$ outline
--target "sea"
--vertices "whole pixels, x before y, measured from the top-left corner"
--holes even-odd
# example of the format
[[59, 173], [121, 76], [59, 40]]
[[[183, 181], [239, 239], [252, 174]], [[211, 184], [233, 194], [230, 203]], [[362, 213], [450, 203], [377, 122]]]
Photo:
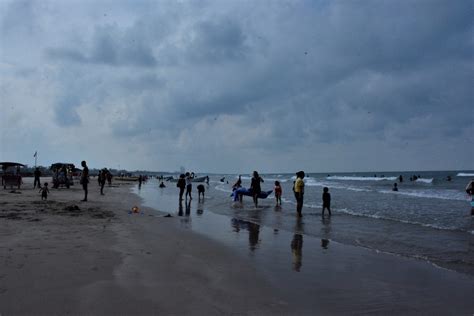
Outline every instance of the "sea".
[[[319, 241], [323, 250], [335, 243], [365, 248], [377, 252], [425, 261], [441, 269], [446, 269], [474, 276], [474, 218], [471, 214], [470, 198], [465, 191], [465, 187], [474, 176], [474, 170], [466, 171], [334, 173], [308, 173], [304, 179], [305, 187], [303, 219], [296, 219], [296, 205], [292, 190], [295, 175], [282, 173], [263, 174], [262, 191], [273, 190], [275, 181], [280, 181], [283, 191], [281, 207], [275, 206], [274, 194], [259, 201], [259, 207], [255, 208], [251, 197], [244, 197], [244, 203], [234, 202], [230, 196], [232, 185], [238, 178], [239, 174], [211, 174], [209, 184], [204, 184], [206, 189], [204, 200], [198, 201], [196, 187], [198, 183], [193, 184], [193, 200], [178, 203], [178, 190], [175, 183], [165, 181], [166, 188], [159, 189], [157, 179], [151, 179], [140, 187], [136, 186], [133, 191], [142, 197], [146, 205], [182, 218], [182, 226], [225, 243], [234, 243], [252, 255], [267, 246], [272, 235], [285, 234], [291, 239], [285, 247], [292, 248], [302, 239]], [[332, 216], [322, 216], [322, 193], [325, 186], [331, 195]], [[243, 187], [250, 187], [251, 174], [242, 174]], [[292, 262], [292, 268], [298, 270], [302, 262]], [[391, 191], [394, 183], [398, 184], [398, 191]], [[409, 179], [416, 174], [417, 180]], [[398, 180], [401, 175], [404, 181]]]

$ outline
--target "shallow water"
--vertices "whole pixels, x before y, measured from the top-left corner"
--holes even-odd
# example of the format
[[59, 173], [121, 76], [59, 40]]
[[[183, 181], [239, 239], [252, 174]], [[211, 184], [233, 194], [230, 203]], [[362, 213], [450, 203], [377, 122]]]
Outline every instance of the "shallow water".
[[[415, 172], [422, 176], [422, 181], [409, 182], [410, 173], [402, 174], [405, 181], [399, 184], [399, 192], [390, 191], [399, 174], [384, 173], [384, 178], [370, 174], [308, 174], [306, 180], [305, 203], [302, 221], [297, 221], [295, 217], [295, 205], [291, 189], [293, 180], [292, 175], [278, 174], [264, 175], [263, 190], [271, 190], [276, 179], [281, 182], [283, 189], [283, 206], [275, 208], [273, 196], [259, 202], [262, 209], [255, 209], [251, 197], [244, 197], [243, 205], [233, 203], [230, 197], [231, 185], [237, 179], [236, 175], [211, 175], [211, 181], [206, 190], [206, 197], [203, 203], [198, 203], [196, 193], [189, 208], [185, 202], [179, 209], [175, 183], [167, 183], [167, 188], [159, 189], [157, 181], [153, 180], [134, 191], [144, 198], [146, 204], [182, 217], [182, 225], [226, 242], [239, 240], [237, 247], [247, 248], [249, 253], [254, 253], [264, 244], [276, 240], [274, 236], [288, 234], [288, 249], [299, 243], [297, 235], [320, 246], [327, 239], [330, 245], [334, 242], [372, 249], [383, 252], [429, 261], [439, 266], [474, 276], [474, 219], [470, 215], [470, 207], [464, 189], [470, 177], [456, 176], [457, 172], [441, 172], [427, 173]], [[321, 218], [321, 195], [323, 186], [328, 186], [332, 197], [332, 217]], [[200, 220], [206, 214], [212, 214], [217, 223], [209, 224], [210, 217]], [[242, 176], [243, 185], [248, 187], [250, 176]], [[447, 175], [452, 175], [453, 181], [445, 181]], [[229, 184], [218, 181], [225, 176]]]

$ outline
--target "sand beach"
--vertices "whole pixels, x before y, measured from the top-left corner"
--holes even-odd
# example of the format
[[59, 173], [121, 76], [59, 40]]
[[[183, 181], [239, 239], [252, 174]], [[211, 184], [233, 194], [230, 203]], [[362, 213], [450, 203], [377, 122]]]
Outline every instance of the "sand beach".
[[[156, 212], [140, 206], [140, 199], [129, 191], [130, 184], [121, 182], [106, 190], [105, 195], [100, 197], [98, 187], [92, 180], [88, 202], [81, 202], [82, 188], [78, 184], [68, 189], [51, 190], [48, 201], [42, 201], [37, 191], [32, 189], [32, 179], [25, 179], [25, 185], [16, 194], [6, 190], [0, 190], [0, 259], [2, 263], [0, 274], [0, 315], [55, 315], [73, 314], [102, 315], [106, 314], [139, 315], [178, 315], [267, 314], [290, 313], [287, 302], [256, 272], [254, 268], [222, 245], [191, 232], [178, 230], [175, 218], [166, 218]], [[134, 205], [141, 209], [139, 214], [128, 214]]]
[[[298, 239], [291, 233], [260, 226], [257, 238], [261, 244], [257, 251], [247, 249], [247, 244], [252, 242], [252, 235], [241, 235], [245, 230], [241, 222], [240, 242], [235, 242], [228, 228], [228, 218], [208, 211], [195, 201], [182, 217], [166, 200], [175, 201], [176, 190], [172, 186], [159, 193], [153, 184], [145, 184], [137, 195], [137, 183], [116, 181], [101, 197], [96, 181], [91, 181], [88, 202], [80, 202], [83, 193], [79, 184], [67, 189], [52, 190], [47, 202], [42, 201], [37, 191], [32, 189], [32, 179], [27, 178], [20, 191], [0, 190], [0, 199], [0, 311], [0, 315], [62, 315], [67, 314], [90, 315], [364, 315], [414, 315], [443, 314], [470, 315], [474, 309], [472, 298], [474, 283], [472, 276], [440, 268], [426, 262], [376, 252], [331, 241], [329, 248], [322, 248], [320, 239], [305, 236]], [[163, 209], [151, 208], [144, 202], [147, 190], [164, 202]], [[135, 205], [139, 208], [138, 214], [130, 211]]]

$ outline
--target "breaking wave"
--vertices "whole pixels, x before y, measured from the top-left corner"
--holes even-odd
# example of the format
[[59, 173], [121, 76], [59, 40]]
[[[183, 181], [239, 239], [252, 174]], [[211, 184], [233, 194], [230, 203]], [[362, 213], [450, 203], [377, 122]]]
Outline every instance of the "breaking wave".
[[474, 177], [474, 173], [458, 173], [457, 176], [460, 177]]
[[325, 178], [328, 180], [339, 180], [358, 181], [380, 181], [385, 180], [394, 181], [398, 179], [398, 177], [366, 177], [348, 176], [330, 176]]

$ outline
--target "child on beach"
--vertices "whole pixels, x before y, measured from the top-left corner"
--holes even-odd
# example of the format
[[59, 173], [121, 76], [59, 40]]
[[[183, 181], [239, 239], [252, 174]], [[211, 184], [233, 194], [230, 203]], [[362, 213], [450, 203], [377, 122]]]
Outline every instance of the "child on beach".
[[329, 192], [328, 193], [329, 189], [326, 187], [324, 187], [323, 190], [322, 198], [323, 202], [322, 211], [322, 216], [324, 216], [325, 209], [327, 208], [328, 210], [329, 216], [331, 216], [330, 204], [331, 202], [331, 196]]
[[274, 193], [275, 195], [276, 202], [276, 206], [281, 206], [281, 204], [282, 188], [279, 181], [275, 181]]
[[49, 191], [48, 187], [48, 183], [46, 183], [48, 182], [44, 183], [44, 186], [40, 188], [39, 193], [40, 191], [41, 195], [42, 200], [47, 200], [47, 198]]
[[198, 193], [198, 199], [200, 202], [201, 196], [202, 193], [202, 197], [204, 201], [205, 188], [203, 184], [199, 184], [197, 187]]

